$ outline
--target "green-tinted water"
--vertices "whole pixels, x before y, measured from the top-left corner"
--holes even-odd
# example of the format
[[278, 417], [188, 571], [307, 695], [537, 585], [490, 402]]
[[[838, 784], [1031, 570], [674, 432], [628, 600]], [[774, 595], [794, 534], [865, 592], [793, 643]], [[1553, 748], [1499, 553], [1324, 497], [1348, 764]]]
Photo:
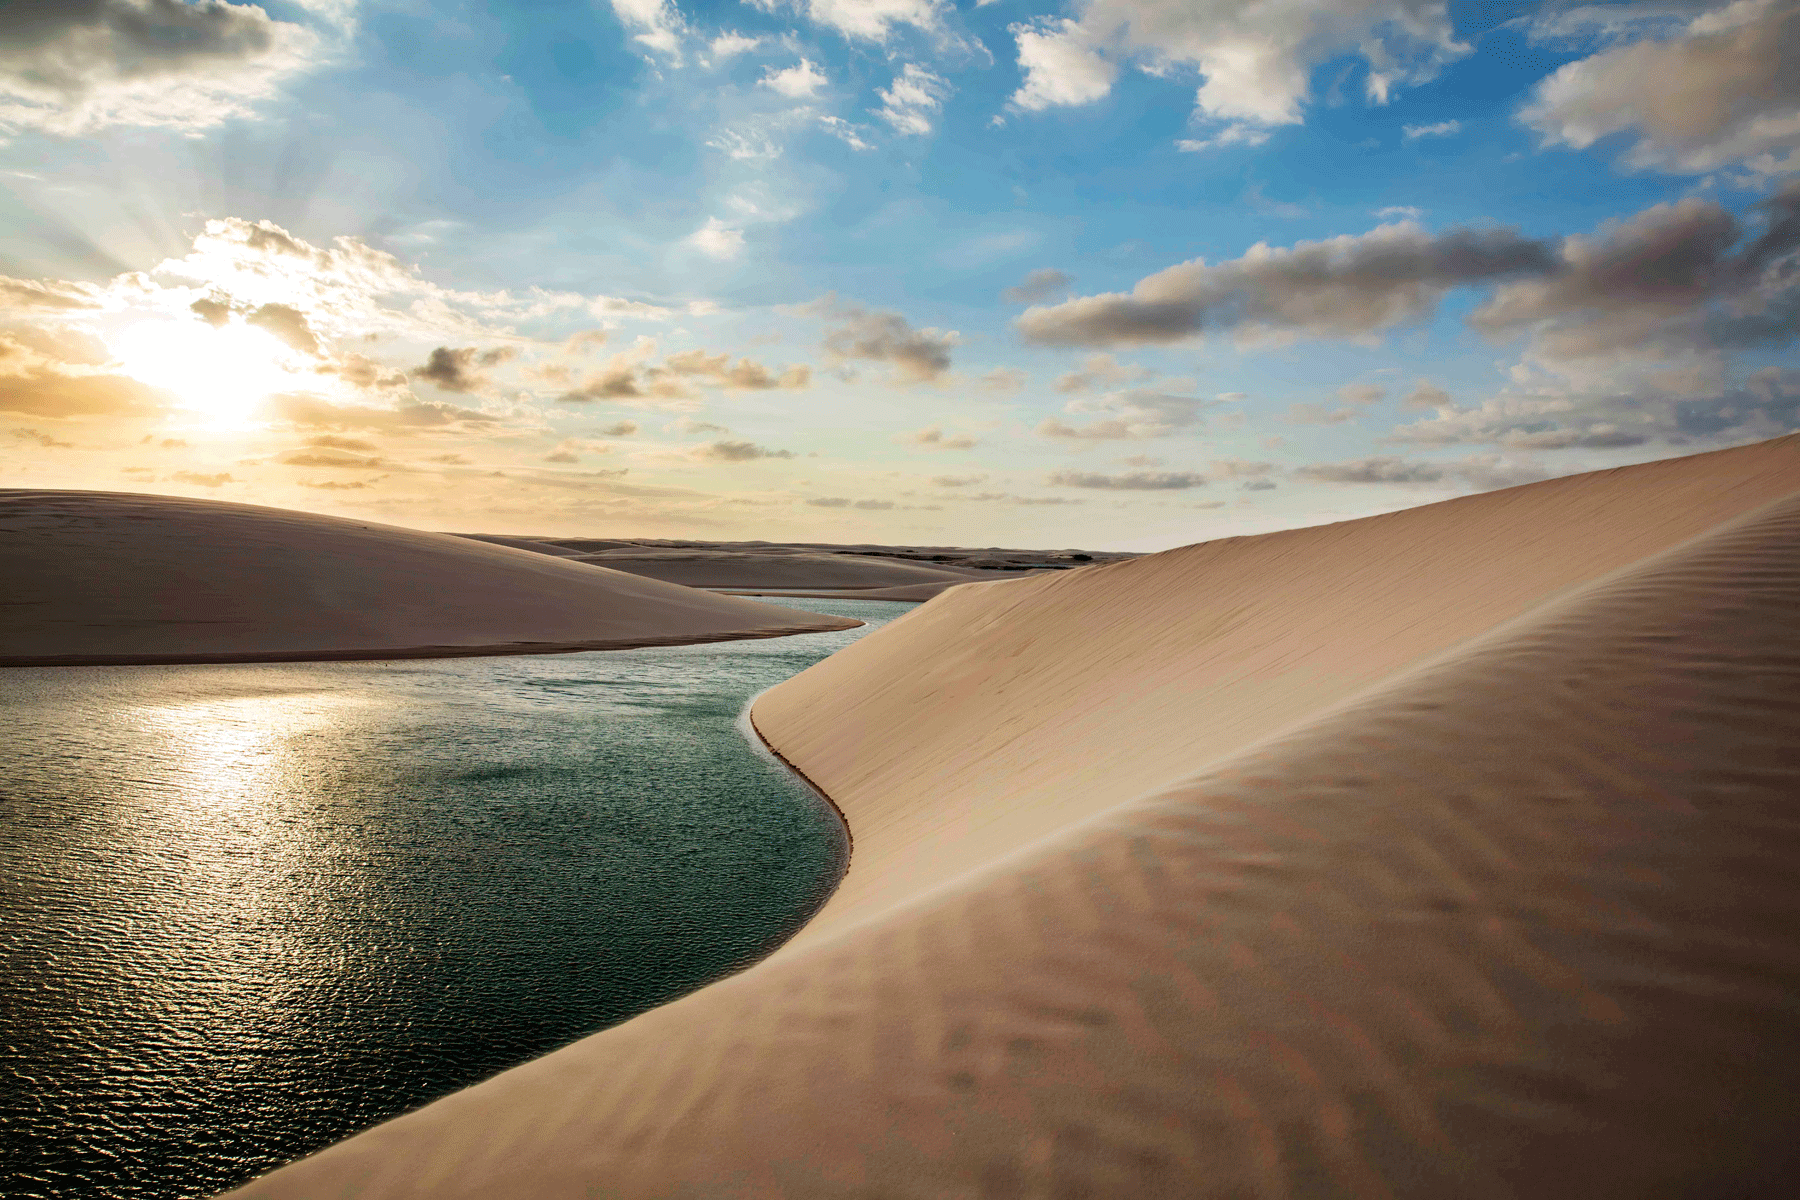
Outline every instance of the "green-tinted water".
[[[8, 740], [0, 749], [0, 1195], [23, 1197], [201, 1197], [682, 993], [765, 955], [801, 925], [832, 890], [846, 862], [842, 828], [826, 805], [741, 737], [734, 723], [750, 697], [867, 632], [586, 654], [372, 663], [55, 669], [0, 671]], [[884, 623], [911, 605], [795, 599], [788, 605]]]

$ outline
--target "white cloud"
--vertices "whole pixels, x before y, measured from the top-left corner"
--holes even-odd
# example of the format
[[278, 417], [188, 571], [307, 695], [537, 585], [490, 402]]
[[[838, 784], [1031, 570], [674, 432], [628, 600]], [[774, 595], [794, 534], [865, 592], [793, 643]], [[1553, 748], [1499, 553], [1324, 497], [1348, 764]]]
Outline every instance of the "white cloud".
[[1446, 63], [1469, 53], [1454, 39], [1443, 0], [1086, 0], [1075, 19], [1045, 19], [1012, 26], [1024, 79], [1008, 106], [1027, 111], [1095, 102], [1109, 93], [1119, 64], [1128, 61], [1153, 74], [1168, 74], [1179, 68], [1195, 69], [1204, 77], [1196, 95], [1195, 117], [1221, 124], [1221, 132], [1179, 142], [1186, 151], [1259, 143], [1273, 127], [1300, 122], [1310, 94], [1310, 70], [1322, 61], [1350, 51], [1367, 62], [1366, 94], [1372, 103], [1385, 103], [1397, 85], [1428, 80]]
[[783, 7], [803, 10], [811, 21], [836, 30], [846, 37], [882, 43], [886, 42], [898, 26], [910, 26], [928, 34], [942, 34], [943, 0], [747, 0], [756, 7], [771, 12]]
[[688, 243], [705, 254], [718, 259], [727, 260], [737, 257], [744, 247], [744, 235], [741, 229], [729, 227], [719, 217], [710, 217], [702, 227], [687, 238]]
[[1700, 173], [1739, 163], [1762, 175], [1800, 171], [1800, 8], [1790, 0], [1741, 0], [1707, 10], [1670, 36], [1626, 41], [1564, 66], [1538, 85], [1532, 102], [1520, 113], [1521, 120], [1539, 131], [1545, 143], [1583, 149], [1610, 135], [1624, 135], [1631, 140], [1621, 160], [1629, 168]]
[[871, 144], [863, 140], [860, 135], [862, 128], [842, 118], [831, 115], [821, 115], [818, 119], [820, 125], [828, 132], [842, 140], [853, 149], [864, 151], [872, 149]]
[[708, 59], [715, 63], [726, 61], [736, 56], [756, 49], [761, 46], [763, 38], [751, 37], [735, 32], [725, 32], [715, 37], [708, 44]]
[[768, 67], [759, 84], [791, 99], [805, 99], [816, 95], [818, 91], [829, 83], [827, 76], [810, 60], [803, 58], [797, 65], [780, 70]]
[[1452, 119], [1430, 124], [1416, 125], [1408, 124], [1403, 127], [1403, 136], [1405, 140], [1410, 141], [1426, 138], [1446, 137], [1453, 136], [1461, 131], [1462, 125], [1460, 121]]
[[924, 135], [933, 131], [932, 119], [952, 90], [946, 80], [914, 63], [905, 63], [889, 89], [877, 90], [884, 106], [877, 113], [901, 134]]
[[670, 0], [611, 0], [613, 11], [620, 22], [629, 28], [639, 30], [634, 36], [634, 40], [676, 61], [680, 61], [682, 36], [686, 30], [685, 22], [680, 12]]

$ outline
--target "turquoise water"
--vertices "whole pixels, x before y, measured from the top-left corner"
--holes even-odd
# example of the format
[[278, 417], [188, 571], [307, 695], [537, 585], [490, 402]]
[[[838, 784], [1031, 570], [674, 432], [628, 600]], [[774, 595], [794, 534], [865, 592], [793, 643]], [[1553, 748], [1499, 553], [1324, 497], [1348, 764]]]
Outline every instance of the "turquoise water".
[[[742, 738], [734, 724], [749, 698], [866, 633], [867, 629], [783, 638], [586, 654], [372, 663], [35, 669], [0, 672], [8, 741], [0, 749], [0, 1196], [162, 1199], [208, 1196], [376, 1122], [672, 998], [760, 958], [793, 933], [829, 895], [847, 862], [843, 829], [826, 804]], [[913, 606], [890, 601], [788, 600], [786, 605], [883, 623]]]

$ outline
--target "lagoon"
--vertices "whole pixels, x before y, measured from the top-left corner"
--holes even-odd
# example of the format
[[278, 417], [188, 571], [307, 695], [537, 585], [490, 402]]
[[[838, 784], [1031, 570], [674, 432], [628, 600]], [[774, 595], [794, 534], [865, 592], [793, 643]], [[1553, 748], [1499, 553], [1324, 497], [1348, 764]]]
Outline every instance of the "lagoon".
[[845, 831], [827, 804], [743, 737], [735, 723], [750, 698], [913, 606], [891, 601], [770, 601], [864, 619], [865, 629], [703, 645], [564, 655], [351, 663], [28, 669], [0, 673], [7, 732], [0, 768], [0, 1195], [168, 1200], [208, 1196], [377, 1122], [664, 1002], [753, 962], [790, 937], [827, 898], [848, 861]]

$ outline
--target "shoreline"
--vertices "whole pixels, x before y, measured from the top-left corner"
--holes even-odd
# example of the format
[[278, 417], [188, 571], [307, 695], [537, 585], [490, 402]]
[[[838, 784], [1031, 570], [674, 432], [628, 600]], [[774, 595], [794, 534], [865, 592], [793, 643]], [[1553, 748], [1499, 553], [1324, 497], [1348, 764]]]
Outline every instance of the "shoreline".
[[763, 639], [858, 628], [866, 622], [842, 617], [848, 623], [831, 627], [797, 626], [760, 630], [693, 635], [559, 642], [496, 643], [472, 646], [429, 645], [393, 648], [123, 655], [0, 656], [0, 668], [265, 664], [291, 662], [395, 661], [465, 657], [492, 657], [554, 654], [706, 644], [727, 641]]

